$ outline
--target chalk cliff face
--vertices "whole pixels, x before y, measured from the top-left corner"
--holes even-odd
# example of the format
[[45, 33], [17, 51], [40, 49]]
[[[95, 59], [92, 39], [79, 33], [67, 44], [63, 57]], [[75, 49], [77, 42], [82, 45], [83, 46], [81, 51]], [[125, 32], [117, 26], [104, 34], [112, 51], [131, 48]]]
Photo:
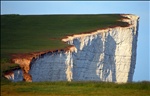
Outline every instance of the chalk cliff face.
[[[136, 62], [136, 54], [138, 25], [138, 21], [139, 17], [134, 15], [124, 15], [124, 16], [129, 18], [130, 19], [125, 19], [122, 21], [127, 22], [131, 25], [127, 27], [119, 27], [109, 28], [101, 30], [98, 30], [90, 33], [73, 35], [74, 36], [69, 36], [66, 38], [62, 39], [62, 41], [67, 43], [72, 46], [68, 51], [64, 51], [62, 50], [55, 52], [49, 52], [45, 53], [42, 55], [37, 57], [30, 62], [30, 69], [28, 73], [31, 75], [32, 79], [33, 82], [46, 81], [99, 81], [120, 82], [128, 82], [132, 81], [133, 76]], [[14, 81], [18, 81], [16, 80], [14, 79]], [[18, 80], [20, 80], [19, 77]]]
[[5, 77], [10, 80], [15, 82], [19, 81], [23, 81], [23, 74], [21, 69], [16, 69], [18, 70], [14, 70], [7, 73], [5, 73]]

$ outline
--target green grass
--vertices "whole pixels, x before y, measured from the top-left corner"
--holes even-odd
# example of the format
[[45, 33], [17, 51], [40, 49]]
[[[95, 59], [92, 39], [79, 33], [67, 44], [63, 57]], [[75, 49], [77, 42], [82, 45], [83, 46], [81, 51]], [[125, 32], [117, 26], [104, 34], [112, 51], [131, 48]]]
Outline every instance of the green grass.
[[32, 82], [34, 83], [21, 82], [15, 83], [7, 82], [7, 84], [3, 83], [2, 85], [1, 83], [1, 92], [2, 96], [149, 96], [150, 94], [150, 82], [138, 82], [134, 83], [118, 84], [106, 82], [38, 82], [40, 83]]
[[20, 66], [17, 64], [11, 63], [9, 59], [7, 58], [1, 58], [0, 60], [1, 64], [0, 73], [1, 79], [0, 79], [2, 84], [4, 82], [10, 82], [4, 78], [4, 73], [9, 72], [11, 70], [20, 69]]
[[44, 51], [58, 49], [64, 48], [68, 46], [68, 45], [62, 42], [61, 41], [61, 37], [62, 38], [68, 35], [76, 34], [85, 32], [89, 32], [94, 30], [108, 27], [113, 26], [127, 26], [128, 24], [124, 22], [118, 21], [119, 20], [123, 18], [121, 15], [117, 14], [104, 14], [102, 15], [1, 15], [1, 56], [6, 58], [10, 56], [10, 54], [17, 53], [27, 53], [31, 52]]
[[2, 73], [7, 71], [12, 70], [15, 68], [19, 68], [19, 65], [17, 64], [12, 64], [9, 59], [5, 58], [3, 58], [0, 60], [1, 64], [1, 71]]

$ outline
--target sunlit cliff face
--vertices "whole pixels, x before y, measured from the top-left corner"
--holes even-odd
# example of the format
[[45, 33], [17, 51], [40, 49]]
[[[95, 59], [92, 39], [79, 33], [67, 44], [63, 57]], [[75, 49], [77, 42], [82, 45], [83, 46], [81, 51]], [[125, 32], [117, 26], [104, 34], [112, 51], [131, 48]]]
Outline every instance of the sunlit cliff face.
[[[72, 46], [66, 51], [50, 52], [44, 53], [41, 57], [41, 55], [36, 57], [36, 58], [29, 60], [15, 60], [20, 64], [28, 64], [28, 68], [22, 68], [24, 69], [23, 73], [26, 74], [31, 75], [25, 78], [29, 78], [31, 79], [25, 81], [29, 81], [35, 82], [44, 81], [98, 81], [119, 82], [128, 82], [132, 81], [136, 60], [137, 35], [138, 29], [138, 21], [139, 17], [134, 15], [124, 15], [124, 16], [129, 18], [130, 19], [125, 19], [122, 21], [127, 22], [131, 25], [127, 27], [117, 27], [94, 31], [94, 32], [83, 34], [78, 34], [62, 39], [62, 41], [67, 43]], [[17, 81], [17, 77], [11, 80]], [[20, 80], [20, 77], [18, 77], [18, 80]], [[14, 74], [18, 74], [16, 73], [14, 72]]]

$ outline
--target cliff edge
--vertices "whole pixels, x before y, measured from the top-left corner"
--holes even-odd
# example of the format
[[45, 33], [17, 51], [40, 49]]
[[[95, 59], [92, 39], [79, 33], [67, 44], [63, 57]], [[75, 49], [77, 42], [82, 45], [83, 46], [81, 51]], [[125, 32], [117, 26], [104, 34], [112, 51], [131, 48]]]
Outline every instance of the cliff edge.
[[63, 38], [62, 41], [70, 45], [68, 48], [60, 50], [50, 51], [45, 52], [31, 53], [26, 56], [27, 55], [19, 55], [21, 56], [16, 55], [12, 60], [14, 62], [20, 64], [22, 70], [14, 70], [13, 73], [9, 74], [5, 74], [5, 77], [13, 81], [20, 81], [24, 79], [24, 80], [29, 82], [52, 81], [97, 81], [120, 82], [131, 82], [133, 78], [134, 71], [136, 62], [136, 50], [137, 46], [138, 28], [138, 21], [139, 17], [134, 15], [127, 14], [122, 15], [127, 18], [122, 20], [122, 22], [126, 22], [130, 25], [129, 26], [123, 27], [116, 26], [112, 28], [108, 28], [102, 29], [87, 33], [77, 34]]

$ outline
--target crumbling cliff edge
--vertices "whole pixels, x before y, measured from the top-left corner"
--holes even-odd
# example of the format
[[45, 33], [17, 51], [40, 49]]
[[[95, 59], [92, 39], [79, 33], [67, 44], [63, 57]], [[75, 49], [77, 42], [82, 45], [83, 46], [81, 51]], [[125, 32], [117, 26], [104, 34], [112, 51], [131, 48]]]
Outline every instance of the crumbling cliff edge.
[[62, 41], [65, 42], [70, 45], [70, 46], [65, 49], [43, 52], [31, 53], [27, 55], [23, 54], [18, 55], [14, 55], [12, 61], [20, 65], [21, 69], [13, 70], [15, 71], [5, 74], [5, 77], [13, 81], [20, 81], [24, 80], [28, 82], [51, 81], [97, 81], [120, 82], [131, 82], [133, 77], [136, 61], [136, 50], [137, 46], [138, 28], [138, 23], [139, 17], [134, 15], [128, 15], [130, 14], [124, 15], [122, 15], [129, 18], [121, 20], [124, 22], [128, 22], [129, 26], [124, 27], [116, 26], [112, 28], [107, 28], [98, 30], [88, 33], [77, 34], [63, 38]]

